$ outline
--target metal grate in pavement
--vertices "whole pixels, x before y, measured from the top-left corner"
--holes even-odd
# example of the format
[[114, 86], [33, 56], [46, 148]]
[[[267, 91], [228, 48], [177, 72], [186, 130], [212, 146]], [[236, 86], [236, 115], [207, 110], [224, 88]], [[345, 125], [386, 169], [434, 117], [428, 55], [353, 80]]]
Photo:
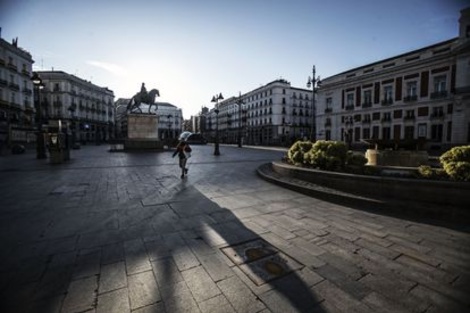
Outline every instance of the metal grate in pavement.
[[256, 239], [258, 240], [251, 241], [236, 245], [221, 248], [221, 251], [246, 275], [258, 286], [262, 285], [274, 279], [282, 277], [303, 267], [303, 265], [283, 253], [262, 239]]

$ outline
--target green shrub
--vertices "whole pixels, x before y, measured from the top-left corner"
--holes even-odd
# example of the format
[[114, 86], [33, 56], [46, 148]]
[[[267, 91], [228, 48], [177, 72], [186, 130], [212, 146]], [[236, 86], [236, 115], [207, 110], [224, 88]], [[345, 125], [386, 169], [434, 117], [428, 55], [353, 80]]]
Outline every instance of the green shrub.
[[293, 164], [296, 165], [302, 165], [306, 163], [304, 159], [304, 155], [310, 151], [312, 147], [312, 143], [309, 141], [297, 141], [292, 145], [288, 151], [287, 156], [288, 161]]
[[457, 181], [470, 181], [470, 145], [464, 146], [455, 147], [444, 153], [439, 159], [445, 171], [450, 178]]
[[363, 166], [368, 162], [367, 158], [364, 155], [360, 154], [355, 154], [351, 151], [348, 151], [347, 155], [347, 159], [346, 161], [347, 165], [354, 166]]
[[422, 165], [418, 167], [418, 177], [423, 178], [431, 178], [435, 175], [434, 174], [432, 167], [427, 165]]
[[451, 162], [444, 165], [444, 169], [447, 174], [451, 177], [451, 179], [458, 181], [470, 181], [470, 162]]
[[312, 167], [317, 168], [323, 170], [328, 170], [335, 171], [344, 168], [346, 160], [347, 153], [347, 149], [346, 145], [342, 142], [332, 141], [325, 141], [321, 140], [314, 143], [312, 149], [306, 154], [305, 158]]

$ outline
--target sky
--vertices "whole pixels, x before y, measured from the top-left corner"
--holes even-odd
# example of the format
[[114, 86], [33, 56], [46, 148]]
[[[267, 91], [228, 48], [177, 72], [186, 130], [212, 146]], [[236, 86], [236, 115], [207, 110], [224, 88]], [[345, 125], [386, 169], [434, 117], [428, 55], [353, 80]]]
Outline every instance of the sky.
[[161, 92], [157, 101], [168, 102], [182, 108], [185, 119], [197, 114], [203, 106], [212, 108], [211, 97], [221, 92], [225, 98], [245, 93], [280, 78], [288, 80], [294, 87], [305, 88], [308, 77], [312, 75], [312, 66], [316, 65], [316, 75], [324, 78], [364, 65], [457, 37], [460, 10], [470, 6], [465, 0], [217, 0], [110, 0], [0, 0], [0, 17], [1, 37], [9, 42], [18, 36], [18, 45], [32, 54], [34, 62], [33, 70], [60, 70], [77, 76], [101, 87], [107, 87], [114, 92], [115, 98], [132, 98], [144, 81], [148, 90], [155, 88]]

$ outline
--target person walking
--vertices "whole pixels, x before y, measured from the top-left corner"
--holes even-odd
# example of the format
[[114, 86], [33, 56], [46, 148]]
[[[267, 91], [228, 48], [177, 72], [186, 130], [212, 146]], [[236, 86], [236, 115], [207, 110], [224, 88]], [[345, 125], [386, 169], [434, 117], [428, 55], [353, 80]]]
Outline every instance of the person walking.
[[175, 151], [172, 156], [173, 158], [177, 155], [178, 155], [179, 161], [179, 166], [181, 169], [181, 178], [183, 179], [186, 174], [187, 176], [188, 170], [187, 166], [186, 168], [187, 159], [191, 156], [191, 152], [192, 150], [188, 143], [184, 141], [180, 141], [177, 146]]

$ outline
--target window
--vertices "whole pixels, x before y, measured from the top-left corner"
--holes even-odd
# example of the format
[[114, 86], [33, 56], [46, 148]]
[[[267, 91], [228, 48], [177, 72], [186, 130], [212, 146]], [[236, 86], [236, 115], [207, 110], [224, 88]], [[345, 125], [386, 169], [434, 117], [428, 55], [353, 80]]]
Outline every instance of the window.
[[415, 110], [406, 110], [405, 115], [405, 119], [413, 119], [415, 118], [414, 111]]
[[382, 121], [391, 121], [391, 114], [390, 112], [386, 112], [382, 114], [384, 115], [383, 116]]
[[442, 75], [434, 77], [434, 91], [437, 92], [445, 91], [446, 89], [446, 77], [445, 75]]
[[432, 111], [431, 117], [436, 118], [441, 117], [445, 116], [444, 115], [443, 107], [434, 107], [433, 106]]
[[354, 106], [354, 94], [352, 93], [348, 93], [347, 96], [347, 106]]
[[390, 127], [383, 127], [382, 130], [382, 139], [386, 140], [390, 140], [391, 138], [391, 131]]
[[388, 86], [384, 86], [383, 92], [384, 90], [384, 96], [383, 103], [386, 104], [391, 104], [393, 101], [393, 89], [392, 85], [386, 85]]
[[407, 96], [416, 96], [417, 94], [417, 82], [415, 81], [410, 81], [412, 82], [407, 82], [406, 89], [407, 87]]
[[370, 137], [370, 128], [364, 128], [363, 131], [363, 138], [365, 139], [369, 139]]
[[374, 139], [378, 139], [379, 137], [379, 126], [373, 126], [372, 131], [372, 138]]
[[404, 102], [415, 101], [417, 100], [417, 82], [415, 81], [411, 81], [406, 83], [406, 95], [404, 99]]
[[374, 112], [372, 115], [372, 120], [380, 120], [380, 112]]
[[414, 126], [405, 126], [404, 131], [404, 139], [413, 139], [414, 137]]
[[436, 141], [442, 141], [443, 133], [443, 125], [441, 124], [436, 124], [431, 126], [431, 140]]
[[326, 98], [326, 104], [325, 113], [331, 113], [332, 111], [332, 99], [333, 98], [330, 97]]
[[371, 90], [365, 90], [364, 93], [364, 101], [363, 106], [370, 106], [372, 103], [372, 94]]

